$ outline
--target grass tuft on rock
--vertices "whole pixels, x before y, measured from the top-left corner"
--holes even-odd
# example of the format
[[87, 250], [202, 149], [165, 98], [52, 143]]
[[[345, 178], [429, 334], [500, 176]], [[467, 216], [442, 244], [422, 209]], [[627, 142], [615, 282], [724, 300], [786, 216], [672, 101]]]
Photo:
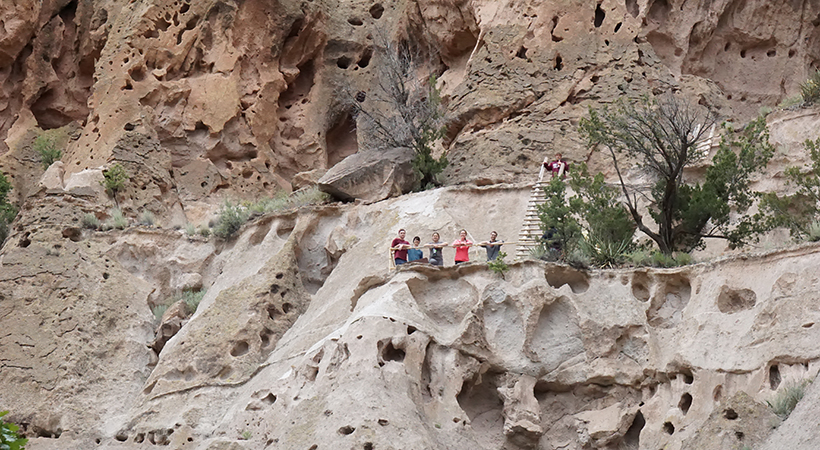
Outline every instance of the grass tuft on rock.
[[798, 402], [802, 399], [805, 394], [806, 389], [810, 383], [809, 379], [804, 381], [787, 383], [780, 389], [779, 389], [772, 400], [766, 402], [775, 414], [783, 420], [786, 420], [795, 408]]

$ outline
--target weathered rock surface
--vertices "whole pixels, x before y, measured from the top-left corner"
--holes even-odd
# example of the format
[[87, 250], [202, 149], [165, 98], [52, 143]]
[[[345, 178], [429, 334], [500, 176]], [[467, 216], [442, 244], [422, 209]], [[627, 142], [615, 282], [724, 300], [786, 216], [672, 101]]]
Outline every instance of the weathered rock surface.
[[[0, 168], [11, 176], [21, 213], [0, 253], [0, 404], [31, 438], [29, 449], [150, 448], [240, 449], [247, 448], [481, 449], [704, 448], [765, 441], [766, 449], [814, 448], [818, 389], [768, 438], [764, 402], [786, 381], [812, 378], [818, 373], [818, 246], [809, 245], [668, 270], [645, 269], [585, 272], [559, 265], [518, 261], [501, 279], [480, 262], [441, 268], [418, 264], [389, 271], [386, 245], [401, 226], [426, 241], [434, 230], [447, 242], [463, 227], [476, 242], [495, 230], [509, 242], [518, 234], [529, 191], [529, 183], [545, 153], [560, 152], [607, 172], [606, 160], [585, 150], [576, 132], [577, 120], [591, 107], [622, 97], [678, 90], [739, 122], [793, 94], [815, 61], [817, 2], [634, 0], [516, 2], [417, 0], [330, 2], [61, 0], [44, 2], [20, 1], [0, 5]], [[432, 51], [422, 76], [437, 73], [447, 109], [448, 133], [442, 144], [451, 162], [446, 181], [477, 186], [441, 189], [375, 202], [406, 191], [405, 155], [381, 157], [364, 179], [345, 166], [366, 167], [367, 132], [345, 106], [345, 93], [370, 90], [380, 63], [371, 36], [378, 26]], [[337, 190], [375, 203], [316, 208], [256, 218], [229, 241], [188, 238], [170, 226], [206, 222], [224, 198], [252, 199], [315, 182], [326, 169], [325, 182], [343, 172], [354, 180]], [[761, 189], [782, 192], [784, 167], [806, 160], [799, 143], [816, 136], [817, 110], [777, 112], [768, 118], [779, 151], [768, 174], [754, 181]], [[99, 233], [80, 228], [84, 213], [104, 217], [118, 204], [132, 220], [142, 211], [155, 212], [164, 228], [135, 228]], [[192, 318], [169, 315], [158, 335], [151, 309], [183, 289], [202, 286], [208, 292]], [[68, 131], [63, 158], [44, 173], [31, 144], [41, 129]], [[115, 200], [102, 191], [103, 172], [119, 162], [130, 179]], [[749, 423], [726, 417], [726, 406], [756, 415]], [[645, 182], [637, 169], [629, 170], [629, 179]]]
[[[757, 402], [769, 399], [781, 381], [815, 376], [820, 358], [815, 345], [820, 299], [814, 292], [817, 245], [682, 268], [581, 272], [568, 267], [534, 262], [515, 263], [503, 280], [479, 262], [453, 267], [409, 266], [390, 273], [384, 248], [399, 226], [423, 237], [439, 230], [447, 240], [465, 226], [477, 240], [494, 228], [504, 237], [514, 235], [523, 216], [528, 188], [438, 189], [368, 205], [323, 208], [257, 219], [230, 242], [191, 241], [175, 231], [142, 230], [50, 237], [75, 212], [67, 194], [48, 195], [45, 221], [28, 209], [22, 220], [30, 234], [17, 234], [3, 250], [1, 273], [3, 369], [0, 373], [4, 403], [33, 438], [30, 448], [145, 448], [166, 443], [175, 448], [259, 448], [269, 445], [290, 448], [353, 446], [361, 448], [402, 448], [615, 448], [622, 444], [648, 448], [684, 448], [737, 393], [744, 392]], [[173, 293], [174, 280], [199, 272], [208, 291], [195, 315], [165, 343], [159, 356], [148, 348], [154, 338], [150, 305]], [[727, 310], [721, 298], [745, 298]], [[102, 405], [92, 413], [72, 413], [90, 405]], [[481, 248], [470, 256], [481, 262]]]

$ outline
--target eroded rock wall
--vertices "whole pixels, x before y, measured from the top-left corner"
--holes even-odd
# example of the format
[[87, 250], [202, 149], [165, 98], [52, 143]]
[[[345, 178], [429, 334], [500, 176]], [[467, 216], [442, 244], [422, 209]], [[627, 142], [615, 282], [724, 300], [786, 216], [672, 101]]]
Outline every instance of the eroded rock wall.
[[[465, 226], [476, 241], [495, 228], [502, 238], [515, 234], [525, 210], [527, 187], [440, 189], [368, 205], [333, 206], [263, 217], [244, 227], [237, 238], [223, 243], [185, 237], [182, 232], [133, 228], [124, 232], [91, 232], [64, 228], [77, 206], [60, 197], [39, 216], [25, 212], [32, 233], [5, 246], [2, 258], [2, 401], [32, 438], [31, 449], [108, 448], [280, 448], [483, 448], [706, 448], [698, 430], [733, 430], [730, 443], [754, 445], [768, 436], [773, 422], [757, 407], [785, 383], [815, 376], [819, 357], [815, 347], [820, 300], [814, 292], [817, 245], [675, 269], [644, 269], [584, 272], [565, 266], [532, 262], [515, 262], [503, 278], [487, 269], [481, 248], [470, 252], [474, 263], [453, 267], [451, 250], [445, 250], [448, 268], [412, 264], [391, 272], [384, 246], [400, 226], [422, 237], [439, 230], [447, 241]], [[201, 286], [208, 290], [196, 313], [166, 342], [159, 356], [151, 350], [154, 323], [149, 308], [180, 288]], [[64, 211], [62, 220], [50, 219], [49, 211]]]

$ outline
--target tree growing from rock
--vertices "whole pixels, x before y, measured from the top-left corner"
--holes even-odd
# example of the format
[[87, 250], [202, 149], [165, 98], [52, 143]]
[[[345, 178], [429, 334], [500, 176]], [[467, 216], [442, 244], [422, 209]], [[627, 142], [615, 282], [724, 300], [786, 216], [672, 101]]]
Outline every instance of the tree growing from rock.
[[[696, 145], [717, 121], [715, 112], [689, 103], [673, 95], [668, 95], [657, 100], [645, 98], [635, 101], [620, 100], [610, 107], [589, 110], [589, 117], [580, 120], [580, 131], [590, 146], [603, 146], [609, 152], [623, 196], [623, 202], [638, 229], [652, 239], [662, 253], [669, 254], [675, 251], [690, 251], [703, 245], [703, 238], [724, 238], [734, 247], [742, 244], [755, 233], [753, 218], [745, 213], [754, 201], [754, 195], [749, 186], [751, 176], [766, 166], [774, 151], [768, 140], [768, 132], [763, 117], [751, 122], [736, 136], [730, 128], [727, 133], [732, 139], [723, 138], [702, 183], [689, 183], [684, 178], [684, 169], [706, 156], [696, 152]], [[624, 180], [621, 167], [628, 162], [640, 166], [654, 181], [654, 185], [646, 192]], [[650, 216], [657, 226], [645, 222], [638, 209], [638, 195], [648, 198]], [[731, 213], [740, 215], [739, 223], [732, 225]]]
[[384, 31], [377, 29], [373, 34], [375, 49], [374, 53], [376, 64], [373, 89], [356, 93], [350, 103], [355, 113], [362, 117], [373, 133], [372, 138], [381, 147], [401, 147], [412, 148], [414, 152], [412, 165], [416, 178], [416, 189], [426, 189], [438, 184], [437, 177], [449, 163], [444, 153], [438, 158], [433, 157], [433, 144], [445, 135], [444, 111], [435, 76], [422, 77], [424, 59], [419, 49], [419, 44], [406, 41], [393, 42]]
[[762, 195], [758, 216], [758, 223], [762, 231], [766, 231], [779, 227], [787, 228], [795, 239], [808, 239], [814, 241], [820, 240], [820, 138], [814, 141], [808, 140], [804, 143], [804, 147], [810, 158], [809, 167], [793, 166], [787, 168], [785, 172], [787, 183], [795, 187], [795, 192], [790, 195], [779, 196], [775, 193], [767, 193]]

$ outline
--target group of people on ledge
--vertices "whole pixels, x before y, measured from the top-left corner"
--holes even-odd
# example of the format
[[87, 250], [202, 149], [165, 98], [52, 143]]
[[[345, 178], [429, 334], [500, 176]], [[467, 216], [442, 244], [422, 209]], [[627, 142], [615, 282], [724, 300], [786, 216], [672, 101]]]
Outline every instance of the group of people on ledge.
[[[459, 233], [459, 238], [451, 244], [440, 242], [440, 235], [436, 232], [432, 233], [432, 241], [421, 246], [421, 239], [417, 236], [413, 238], [412, 245], [405, 240], [406, 230], [400, 228], [397, 238], [393, 239], [390, 249], [395, 265], [400, 265], [409, 262], [424, 262], [443, 267], [443, 261], [442, 248], [449, 246], [455, 248], [456, 252], [454, 263], [459, 264], [469, 261], [469, 248], [476, 245], [486, 248], [487, 261], [495, 261], [504, 242], [497, 239], [497, 232], [492, 230], [489, 240], [476, 244], [468, 240], [466, 230], [462, 229]], [[553, 162], [547, 156], [542, 163], [538, 181], [542, 181], [545, 172], [550, 172], [552, 177], [565, 178], [569, 170], [569, 163], [563, 158], [561, 153], [557, 153]], [[429, 248], [428, 257], [424, 259], [423, 248]]]
[[[462, 229], [459, 233], [459, 238], [450, 244], [440, 242], [440, 236], [438, 232], [432, 232], [432, 242], [422, 245], [419, 236], [414, 237], [412, 245], [405, 240], [407, 230], [399, 229], [397, 238], [391, 242], [391, 251], [395, 265], [400, 265], [409, 262], [424, 262], [439, 266], [444, 266], [442, 249], [449, 246], [455, 248], [455, 265], [469, 261], [469, 249], [476, 245], [486, 248], [487, 261], [492, 261], [496, 259], [504, 242], [497, 239], [497, 231], [491, 231], [490, 240], [475, 244], [468, 239], [466, 230]], [[428, 258], [424, 257], [422, 248], [429, 248]]]

